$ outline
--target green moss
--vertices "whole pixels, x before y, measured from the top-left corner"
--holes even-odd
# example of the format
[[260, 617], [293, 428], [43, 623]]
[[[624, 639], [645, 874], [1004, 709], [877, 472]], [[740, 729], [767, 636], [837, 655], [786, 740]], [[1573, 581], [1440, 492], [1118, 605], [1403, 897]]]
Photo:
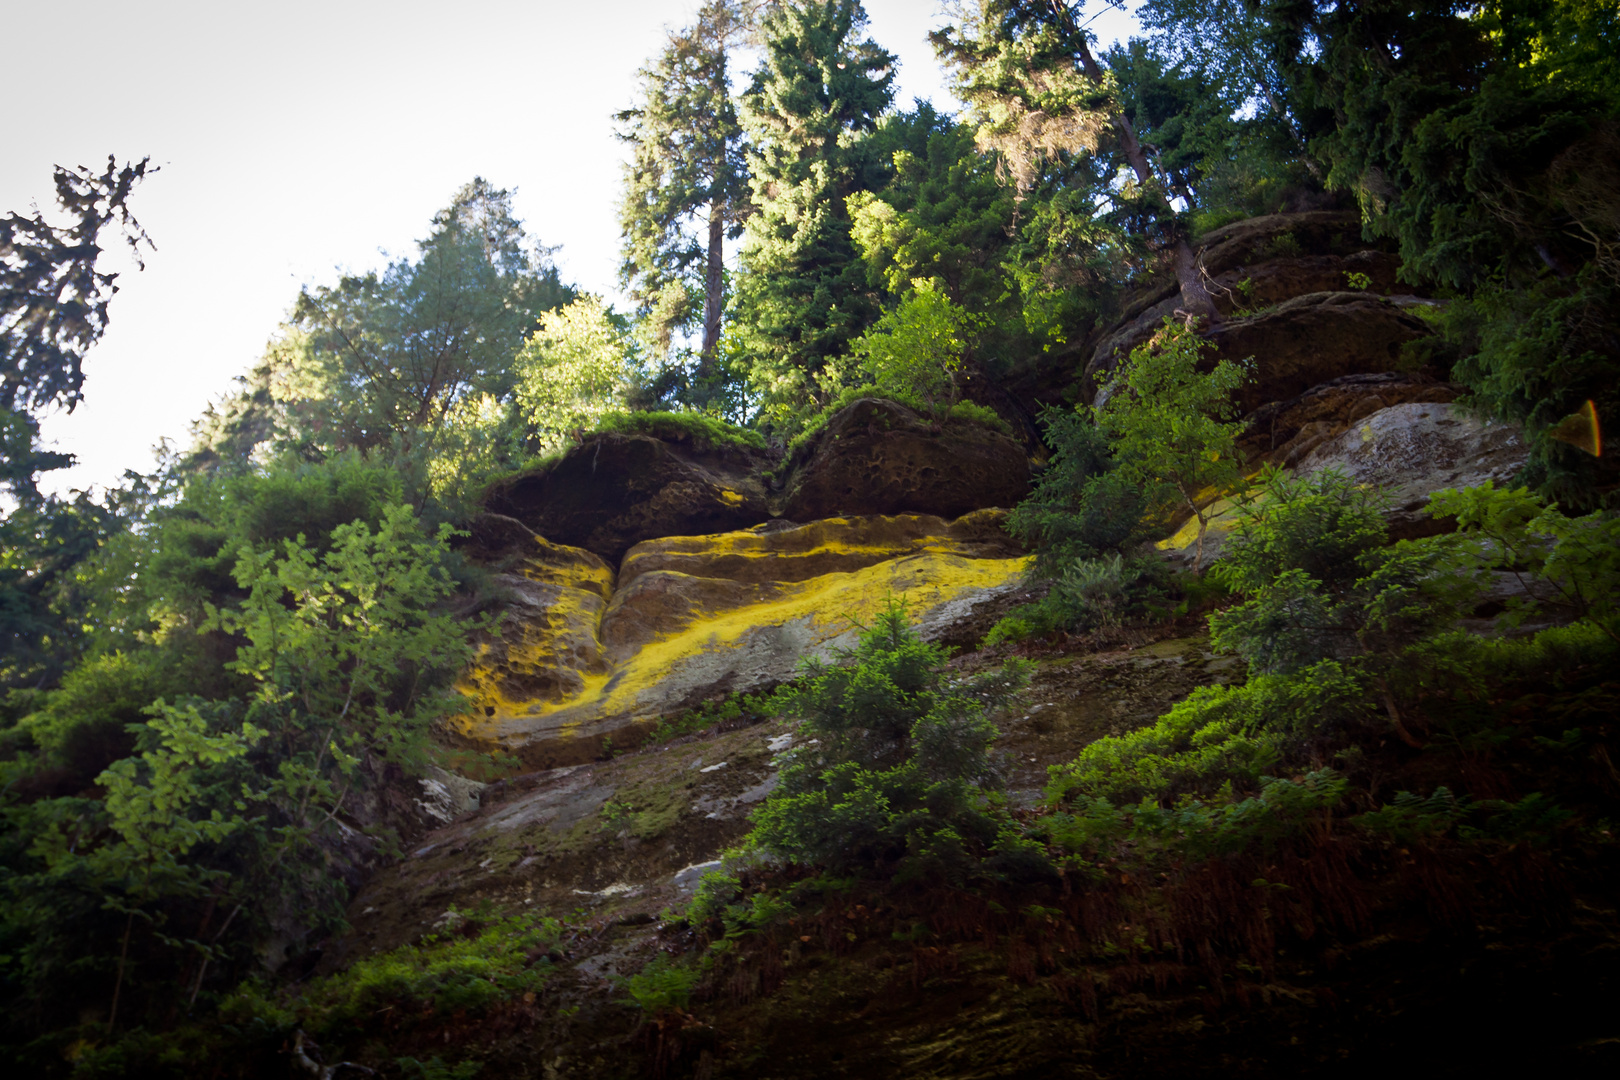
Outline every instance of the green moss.
[[743, 449], [766, 450], [766, 440], [757, 432], [700, 413], [690, 412], [622, 412], [605, 413], [596, 429], [596, 433], [642, 434], [669, 441], [690, 442], [701, 449]]
[[524, 914], [498, 919], [482, 925], [453, 909], [445, 914], [441, 934], [429, 934], [419, 943], [363, 959], [341, 972], [308, 983], [294, 999], [270, 994], [255, 983], [244, 983], [221, 1004], [220, 1016], [228, 1025], [256, 1024], [283, 1029], [301, 1028], [322, 1042], [364, 1038], [384, 1014], [446, 1016], [483, 1012], [493, 1005], [537, 990], [551, 975], [551, 963], [544, 954], [561, 939], [565, 928], [557, 919]]

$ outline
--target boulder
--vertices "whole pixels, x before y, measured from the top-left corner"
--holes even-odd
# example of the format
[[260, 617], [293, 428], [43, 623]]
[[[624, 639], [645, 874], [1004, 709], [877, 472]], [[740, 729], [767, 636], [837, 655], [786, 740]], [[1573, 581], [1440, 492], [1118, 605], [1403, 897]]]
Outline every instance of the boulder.
[[[1303, 476], [1327, 468], [1340, 469], [1358, 483], [1379, 487], [1391, 499], [1386, 518], [1392, 539], [1414, 538], [1447, 531], [1453, 524], [1425, 513], [1430, 494], [1443, 489], [1468, 487], [1491, 481], [1499, 485], [1510, 482], [1527, 461], [1528, 450], [1518, 426], [1473, 417], [1451, 403], [1418, 401], [1380, 409], [1302, 455], [1295, 470]], [[1205, 566], [1215, 559], [1239, 519], [1239, 509], [1230, 499], [1214, 503], [1203, 550]], [[1158, 543], [1157, 548], [1172, 561], [1191, 562], [1196, 540], [1196, 521], [1188, 520], [1174, 535]]]
[[[1397, 280], [1401, 262], [1396, 255], [1367, 249], [1347, 255], [1313, 255], [1276, 259], [1228, 270], [1211, 278], [1210, 291], [1218, 308], [1225, 317], [1244, 311], [1255, 312], [1305, 294], [1317, 292], [1360, 291], [1376, 295], [1405, 294], [1410, 289]], [[1368, 281], [1364, 289], [1357, 290], [1351, 287], [1351, 275], [1364, 275]]]
[[[1385, 297], [1368, 292], [1333, 291], [1300, 294], [1257, 313], [1227, 320], [1208, 335], [1219, 359], [1254, 359], [1254, 380], [1237, 395], [1242, 409], [1252, 411], [1267, 403], [1295, 398], [1312, 386], [1344, 375], [1388, 372], [1400, 367], [1402, 345], [1432, 332], [1415, 309], [1435, 302], [1411, 296]], [[1084, 373], [1083, 386], [1093, 402], [1118, 360], [1152, 336], [1164, 315], [1180, 303], [1173, 299], [1112, 334], [1099, 345]]]
[[978, 606], [1024, 588], [1022, 551], [999, 531], [1000, 514], [981, 512], [953, 521], [928, 516], [847, 518], [796, 526], [783, 522], [710, 537], [676, 537], [642, 543], [627, 555], [609, 604], [586, 588], [576, 588], [571, 607], [511, 604], [502, 644], [488, 647], [460, 687], [475, 702], [472, 711], [447, 722], [447, 733], [463, 746], [514, 753], [531, 767], [549, 768], [593, 759], [609, 737], [620, 746], [660, 719], [726, 694], [764, 689], [792, 678], [801, 659], [853, 644], [860, 629], [891, 597], [905, 598], [925, 640], [949, 636]]
[[934, 515], [875, 516], [857, 519], [833, 518], [798, 526], [784, 518], [747, 530], [718, 536], [666, 538], [639, 543], [624, 559], [620, 571], [621, 590], [641, 575], [655, 571], [675, 571], [692, 576], [746, 582], [799, 582], [828, 573], [856, 571], [876, 563], [924, 551], [942, 551], [971, 558], [990, 559], [1018, 558], [1026, 552], [1004, 529], [1005, 511], [983, 509], [950, 521]]
[[787, 479], [781, 515], [795, 521], [862, 515], [927, 514], [953, 518], [986, 507], [1011, 507], [1028, 493], [1029, 464], [1022, 446], [1008, 436], [976, 422], [959, 419], [934, 424], [902, 405], [879, 399], [859, 399], [832, 416]]
[[1239, 404], [1247, 413], [1267, 403], [1295, 398], [1314, 385], [1347, 375], [1387, 372], [1399, 368], [1402, 345], [1431, 333], [1428, 325], [1412, 308], [1431, 303], [1415, 298], [1380, 297], [1361, 292], [1321, 292], [1298, 296], [1252, 316], [1229, 320], [1211, 334], [1219, 358], [1237, 360], [1254, 357], [1254, 380], [1238, 394]]
[[557, 544], [587, 549], [615, 564], [634, 543], [658, 536], [713, 533], [747, 527], [770, 518], [761, 474], [771, 462], [766, 452], [735, 446], [713, 446], [634, 433], [593, 435], [551, 463], [493, 486], [484, 498], [487, 511], [517, 520]]
[[1389, 406], [1413, 402], [1449, 403], [1462, 392], [1458, 386], [1417, 373], [1387, 372], [1343, 376], [1315, 386], [1296, 398], [1267, 404], [1245, 417], [1247, 428], [1238, 443], [1247, 460], [1255, 464], [1265, 461], [1289, 467], [1296, 466], [1311, 450], [1348, 429], [1351, 425]]
[[1437, 490], [1475, 486], [1490, 480], [1499, 486], [1511, 482], [1528, 461], [1528, 449], [1519, 426], [1472, 416], [1454, 404], [1413, 402], [1382, 409], [1312, 450], [1301, 460], [1298, 470], [1302, 475], [1329, 468], [1341, 469], [1359, 483], [1380, 487], [1392, 500], [1387, 518], [1396, 539], [1444, 532], [1452, 525], [1423, 513], [1430, 495]]

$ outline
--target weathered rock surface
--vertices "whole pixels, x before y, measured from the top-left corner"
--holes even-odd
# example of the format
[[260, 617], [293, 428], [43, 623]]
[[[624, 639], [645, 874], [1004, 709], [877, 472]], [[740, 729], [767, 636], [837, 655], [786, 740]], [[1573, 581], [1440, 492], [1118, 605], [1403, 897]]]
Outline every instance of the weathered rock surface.
[[602, 558], [586, 550], [550, 543], [514, 520], [484, 515], [472, 529], [474, 543], [496, 544], [502, 571], [494, 574], [494, 584], [503, 597], [496, 631], [478, 634], [479, 661], [463, 680], [462, 689], [476, 698], [487, 715], [536, 701], [561, 701], [584, 692], [587, 678], [605, 673], [607, 664], [598, 635], [601, 618], [613, 593], [614, 571]]
[[1269, 403], [1245, 417], [1248, 426], [1238, 445], [1251, 462], [1263, 460], [1289, 467], [1297, 465], [1311, 450], [1348, 429], [1353, 424], [1389, 406], [1413, 402], [1444, 403], [1454, 401], [1461, 391], [1457, 386], [1418, 374], [1398, 372], [1349, 375], [1320, 384], [1293, 399]]
[[[1443, 489], [1475, 486], [1488, 480], [1500, 485], [1511, 480], [1527, 461], [1527, 447], [1515, 425], [1478, 419], [1445, 402], [1409, 402], [1378, 410], [1302, 455], [1295, 470], [1304, 476], [1329, 467], [1343, 471], [1358, 483], [1380, 487], [1392, 500], [1386, 519], [1393, 539], [1413, 538], [1446, 531], [1451, 524], [1426, 514], [1430, 494]], [[1238, 523], [1238, 507], [1229, 499], [1215, 503], [1204, 543], [1205, 565], [1217, 558], [1227, 537]], [[1157, 548], [1172, 560], [1191, 562], [1196, 544], [1196, 521], [1189, 520], [1176, 534], [1158, 543]]]
[[1027, 495], [1029, 484], [1028, 460], [1022, 446], [1009, 437], [977, 423], [959, 420], [934, 425], [903, 405], [878, 399], [860, 399], [834, 415], [816, 438], [808, 455], [792, 470], [785, 487], [781, 515], [795, 521], [859, 515], [930, 514], [951, 518], [988, 507], [1010, 507]]
[[555, 543], [587, 549], [616, 564], [626, 550], [641, 540], [675, 534], [705, 534], [746, 527], [769, 519], [762, 474], [771, 462], [766, 453], [741, 447], [715, 447], [639, 434], [599, 434], [588, 438], [551, 465], [497, 484], [486, 496], [485, 505], [493, 513], [513, 518]]
[[1474, 486], [1490, 480], [1498, 485], [1509, 482], [1525, 465], [1529, 452], [1518, 426], [1474, 417], [1452, 404], [1406, 403], [1378, 411], [1310, 452], [1299, 464], [1302, 475], [1328, 468], [1340, 469], [1360, 483], [1381, 487], [1393, 500], [1389, 519], [1393, 537], [1400, 538], [1445, 531], [1447, 524], [1424, 515], [1429, 496], [1436, 490]]
[[1379, 297], [1360, 292], [1322, 292], [1297, 296], [1259, 314], [1226, 322], [1211, 334], [1219, 358], [1238, 360], [1254, 356], [1254, 380], [1237, 395], [1241, 408], [1247, 413], [1267, 403], [1296, 397], [1317, 384], [1346, 375], [1387, 372], [1399, 368], [1402, 345], [1431, 333], [1427, 323], [1412, 309], [1431, 302], [1408, 297]]
[[[725, 694], [765, 688], [791, 678], [800, 659], [854, 643], [857, 627], [893, 597], [906, 599], [925, 639], [945, 637], [977, 607], [1020, 588], [1025, 558], [999, 530], [1000, 514], [982, 511], [954, 521], [925, 516], [828, 519], [803, 526], [773, 523], [744, 531], [705, 537], [675, 537], [644, 543], [631, 551], [609, 600], [605, 563], [597, 576], [569, 581], [506, 577], [514, 595], [501, 641], [488, 643], [461, 687], [476, 703], [473, 712], [448, 723], [450, 734], [465, 745], [514, 753], [534, 768], [567, 765], [595, 758], [609, 736], [619, 744], [661, 718]], [[544, 576], [545, 558], [529, 573]]]
[[[1411, 296], [1382, 297], [1369, 292], [1327, 291], [1300, 294], [1251, 315], [1229, 319], [1210, 334], [1217, 359], [1254, 360], [1252, 381], [1237, 394], [1240, 406], [1246, 413], [1269, 403], [1295, 398], [1314, 385], [1342, 376], [1393, 371], [1400, 367], [1402, 346], [1432, 332], [1414, 309], [1434, 302]], [[1112, 334], [1098, 348], [1087, 366], [1083, 385], [1093, 398], [1119, 360], [1157, 331], [1163, 315], [1150, 312]]]

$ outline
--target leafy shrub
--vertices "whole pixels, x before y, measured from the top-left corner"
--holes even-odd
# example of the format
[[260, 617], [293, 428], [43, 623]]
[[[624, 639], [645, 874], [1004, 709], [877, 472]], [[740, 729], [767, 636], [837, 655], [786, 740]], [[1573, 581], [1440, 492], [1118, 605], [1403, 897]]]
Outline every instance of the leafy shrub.
[[1060, 630], [1090, 630], [1120, 626], [1130, 618], [1145, 613], [1151, 601], [1160, 596], [1158, 564], [1125, 559], [1119, 552], [1093, 559], [1080, 559], [1062, 571], [1048, 593], [1034, 603], [1020, 607], [998, 621], [983, 641], [986, 646], [1022, 640]]
[[249, 985], [237, 990], [220, 1005], [220, 1016], [229, 1023], [243, 1023], [258, 1015], [270, 1015], [286, 1026], [296, 1025], [319, 1037], [347, 1038], [368, 1030], [378, 1012], [386, 1008], [441, 1016], [463, 1011], [476, 1014], [499, 1002], [540, 989], [552, 972], [545, 955], [563, 936], [564, 925], [556, 919], [518, 915], [496, 920], [474, 933], [430, 934], [421, 942], [362, 959], [344, 971], [312, 981], [290, 1003], [274, 1004]]
[[1054, 577], [1077, 560], [1124, 549], [1132, 543], [1147, 538], [1152, 526], [1143, 524], [1150, 503], [1141, 488], [1116, 471], [1107, 436], [1082, 412], [1048, 407], [1039, 417], [1053, 455], [1048, 468], [1038, 479], [1030, 495], [1008, 515], [1007, 529], [1035, 553], [1032, 574], [1037, 577]]
[[1259, 675], [1240, 686], [1202, 686], [1148, 727], [1123, 735], [1101, 739], [1085, 748], [1070, 764], [1052, 767], [1046, 798], [1055, 803], [1078, 797], [1102, 798], [1117, 802], [1168, 801], [1186, 793], [1206, 797], [1225, 783], [1254, 791], [1263, 775], [1283, 763], [1308, 759], [1327, 737], [1360, 727], [1372, 716], [1365, 689], [1352, 671], [1335, 661], [1327, 660], [1288, 675]]
[[1138, 864], [1183, 866], [1189, 861], [1252, 850], [1265, 850], [1299, 833], [1343, 802], [1349, 783], [1332, 769], [1313, 771], [1296, 780], [1264, 777], [1255, 796], [1238, 800], [1223, 791], [1211, 803], [1184, 799], [1168, 809], [1146, 799], [1139, 805], [1118, 806], [1103, 797], [1082, 798], [1042, 820], [1039, 827], [1048, 841], [1060, 849], [1075, 854], [1065, 861], [1085, 872], [1095, 857], [1128, 849]]
[[754, 815], [753, 843], [782, 857], [839, 871], [952, 860], [956, 872], [966, 871], [966, 854], [992, 845], [997, 831], [977, 792], [996, 782], [987, 747], [997, 733], [988, 713], [1007, 704], [1027, 681], [1027, 665], [1018, 663], [968, 679], [951, 679], [944, 670], [945, 649], [922, 642], [908, 625], [905, 607], [895, 602], [864, 630], [857, 648], [842, 653], [836, 666], [809, 659], [801, 668], [801, 685], [785, 700], [785, 712], [801, 719], [801, 732], [814, 738], [789, 753], [777, 792]]
[[621, 985], [633, 1003], [644, 1012], [653, 1016], [674, 1009], [685, 1009], [689, 1003], [691, 994], [701, 977], [701, 972], [694, 968], [680, 965], [660, 954], [639, 973], [622, 979]]

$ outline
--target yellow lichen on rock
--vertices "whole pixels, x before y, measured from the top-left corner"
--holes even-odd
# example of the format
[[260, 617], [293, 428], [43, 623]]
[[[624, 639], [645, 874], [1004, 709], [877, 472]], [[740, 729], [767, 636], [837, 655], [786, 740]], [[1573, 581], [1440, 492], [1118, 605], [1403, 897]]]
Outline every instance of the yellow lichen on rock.
[[[627, 555], [619, 587], [601, 615], [592, 649], [580, 647], [577, 637], [589, 608], [571, 609], [569, 614], [513, 612], [530, 621], [506, 631], [512, 642], [498, 666], [483, 657], [463, 685], [478, 707], [451, 724], [454, 735], [470, 745], [516, 753], [532, 766], [564, 764], [594, 757], [606, 736], [645, 724], [718, 695], [765, 687], [791, 678], [800, 658], [853, 642], [857, 623], [870, 619], [891, 597], [906, 599], [926, 634], [930, 625], [947, 626], [978, 602], [1019, 584], [1027, 561], [992, 531], [997, 518], [976, 515], [954, 522], [925, 517], [833, 519], [811, 525], [649, 541]], [[572, 692], [558, 694], [561, 678], [535, 679], [533, 696], [511, 692], [524, 684], [515, 674], [563, 668], [571, 657], [596, 662], [567, 682]], [[671, 562], [699, 572], [669, 569]]]

